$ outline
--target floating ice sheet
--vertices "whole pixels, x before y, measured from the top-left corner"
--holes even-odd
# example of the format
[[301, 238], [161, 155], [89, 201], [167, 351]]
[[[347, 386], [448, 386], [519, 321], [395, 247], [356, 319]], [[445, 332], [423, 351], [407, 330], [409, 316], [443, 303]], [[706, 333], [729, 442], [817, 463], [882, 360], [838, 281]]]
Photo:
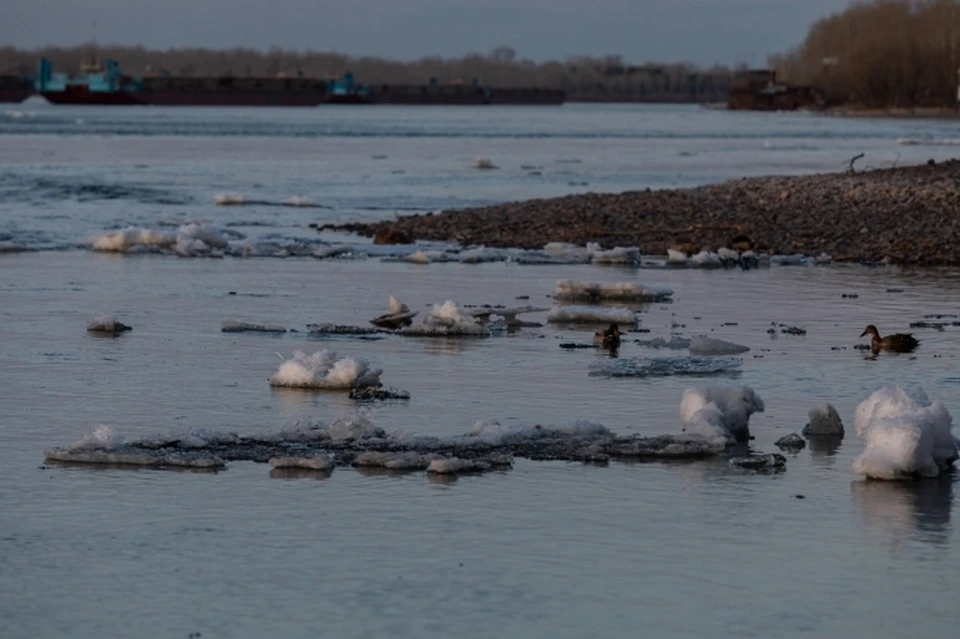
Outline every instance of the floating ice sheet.
[[637, 283], [626, 282], [610, 283], [593, 283], [561, 279], [556, 282], [554, 293], [557, 300], [566, 301], [585, 301], [594, 302], [609, 301], [632, 302], [660, 302], [671, 299], [674, 291], [668, 287], [654, 286], [647, 286]]
[[694, 355], [711, 355], [716, 356], [740, 354], [749, 351], [749, 347], [731, 342], [701, 335], [692, 336], [689, 348], [690, 353]]
[[742, 363], [741, 358], [686, 356], [627, 358], [606, 360], [592, 364], [589, 372], [591, 376], [614, 377], [656, 377], [681, 375], [702, 376], [738, 374]]
[[473, 472], [511, 466], [513, 457], [544, 460], [598, 461], [629, 458], [673, 459], [712, 456], [723, 451], [725, 443], [690, 434], [651, 436], [617, 436], [600, 423], [585, 421], [555, 426], [503, 426], [492, 420], [478, 422], [467, 434], [447, 437], [435, 437], [400, 434], [389, 435], [362, 416], [340, 418], [331, 423], [298, 422], [275, 433], [248, 436], [202, 431], [158, 435], [124, 443], [108, 429], [96, 431], [72, 447], [47, 451], [47, 459], [106, 464], [123, 463], [158, 466], [220, 467], [224, 460], [268, 462], [277, 467], [328, 469], [328, 462], [338, 465], [376, 466], [396, 470], [424, 470], [431, 467], [437, 473]]
[[281, 326], [265, 324], [258, 324], [234, 321], [229, 320], [222, 322], [221, 331], [233, 333], [246, 332], [271, 333], [286, 333], [287, 329]]
[[547, 321], [553, 323], [590, 324], [603, 324], [616, 323], [631, 326], [636, 323], [637, 315], [635, 311], [627, 308], [616, 308], [596, 306], [572, 305], [568, 306], [557, 306], [551, 309], [547, 316]]

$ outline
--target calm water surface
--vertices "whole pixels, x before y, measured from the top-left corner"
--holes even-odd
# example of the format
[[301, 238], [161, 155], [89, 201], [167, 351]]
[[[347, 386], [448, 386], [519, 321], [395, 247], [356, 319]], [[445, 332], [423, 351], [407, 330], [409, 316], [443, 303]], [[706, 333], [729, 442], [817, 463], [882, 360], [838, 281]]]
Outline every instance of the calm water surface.
[[[718, 272], [600, 267], [384, 263], [376, 259], [182, 259], [159, 255], [114, 256], [76, 248], [77, 242], [115, 228], [199, 220], [282, 241], [316, 237], [306, 224], [563, 193], [693, 184], [747, 174], [828, 170], [862, 149], [877, 164], [911, 152], [918, 159], [948, 155], [941, 147], [899, 147], [897, 137], [950, 137], [938, 123], [828, 120], [789, 115], [746, 117], [697, 109], [652, 108], [292, 110], [60, 109], [38, 105], [0, 121], [0, 239], [40, 250], [0, 256], [0, 598], [0, 637], [150, 637], [387, 636], [569, 637], [643, 635], [678, 637], [862, 636], [949, 635], [957, 632], [956, 475], [917, 483], [864, 482], [850, 472], [862, 446], [852, 432], [852, 413], [859, 401], [884, 384], [916, 385], [960, 410], [957, 327], [916, 331], [924, 342], [915, 355], [868, 359], [852, 347], [866, 322], [894, 332], [932, 313], [957, 313], [960, 271], [908, 271], [842, 266]], [[517, 424], [562, 424], [592, 418], [621, 433], [677, 433], [680, 396], [687, 387], [719, 380], [682, 378], [606, 379], [587, 375], [599, 353], [558, 349], [559, 342], [588, 339], [592, 329], [548, 326], [482, 341], [313, 339], [302, 332], [275, 336], [220, 333], [224, 319], [279, 324], [302, 331], [309, 322], [360, 324], [383, 312], [392, 293], [417, 310], [451, 298], [463, 304], [543, 304], [558, 278], [664, 284], [676, 290], [674, 303], [640, 306], [643, 332], [630, 335], [619, 356], [668, 355], [633, 344], [632, 340], [704, 333], [750, 346], [736, 383], [753, 387], [767, 405], [751, 422], [754, 451], [772, 452], [776, 438], [801, 429], [811, 406], [829, 400], [849, 428], [843, 444], [789, 454], [787, 472], [769, 477], [734, 471], [723, 461], [588, 465], [518, 460], [512, 470], [442, 481], [421, 474], [389, 475], [339, 468], [328, 479], [272, 473], [266, 465], [237, 462], [219, 474], [43, 465], [43, 449], [71, 443], [102, 422], [129, 439], [192, 428], [271, 433], [299, 419], [328, 420], [357, 410], [342, 394], [273, 390], [266, 383], [282, 355], [331, 347], [384, 368], [383, 383], [411, 391], [412, 400], [368, 408], [370, 419], [388, 431], [455, 435], [484, 417]], [[92, 317], [114, 311], [135, 330], [116, 339], [95, 338], [83, 330]], [[217, 192], [238, 192], [267, 204], [214, 207]], [[296, 193], [332, 208], [296, 209], [272, 205]], [[769, 336], [773, 320], [805, 327], [806, 337]], [[481, 172], [471, 166], [476, 155], [491, 157], [501, 169]]]

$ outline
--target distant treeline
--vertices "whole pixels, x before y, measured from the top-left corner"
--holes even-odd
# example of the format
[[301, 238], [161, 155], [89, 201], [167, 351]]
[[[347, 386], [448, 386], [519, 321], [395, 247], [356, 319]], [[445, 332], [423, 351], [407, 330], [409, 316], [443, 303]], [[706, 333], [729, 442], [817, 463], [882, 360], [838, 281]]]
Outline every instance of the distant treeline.
[[455, 59], [428, 57], [410, 63], [372, 57], [352, 57], [334, 53], [272, 49], [268, 51], [240, 48], [227, 50], [193, 49], [150, 50], [140, 47], [105, 45], [84, 45], [76, 47], [28, 50], [0, 47], [0, 72], [27, 75], [34, 72], [40, 57], [49, 57], [55, 70], [77, 72], [82, 62], [94, 55], [100, 60], [116, 59], [125, 73], [136, 76], [165, 75], [194, 77], [231, 75], [236, 77], [275, 76], [329, 78], [352, 72], [358, 82], [369, 84], [426, 84], [434, 77], [438, 83], [469, 82], [475, 80], [484, 86], [560, 88], [566, 91], [569, 100], [601, 101], [692, 102], [721, 102], [726, 100], [733, 71], [724, 67], [702, 69], [686, 64], [651, 64], [640, 66], [626, 66], [618, 56], [595, 58], [587, 57], [541, 63], [519, 58], [510, 47], [500, 47], [485, 55], [471, 54]]
[[805, 41], [795, 50], [771, 58], [771, 64], [785, 81], [815, 85], [831, 102], [871, 108], [900, 107], [946, 107], [956, 104], [960, 55], [960, 3], [956, 0], [876, 0], [855, 3], [847, 10], [820, 20], [811, 27]]

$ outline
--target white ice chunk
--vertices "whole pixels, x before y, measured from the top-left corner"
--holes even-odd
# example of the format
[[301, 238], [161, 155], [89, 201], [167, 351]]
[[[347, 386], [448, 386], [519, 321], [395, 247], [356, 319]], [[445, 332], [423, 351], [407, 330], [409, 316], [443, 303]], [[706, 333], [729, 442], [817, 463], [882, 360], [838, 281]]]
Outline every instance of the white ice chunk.
[[347, 390], [354, 387], [376, 386], [382, 373], [381, 369], [371, 369], [368, 361], [362, 358], [339, 357], [335, 351], [324, 350], [308, 355], [298, 350], [293, 352], [293, 357], [284, 361], [269, 379], [271, 386], [336, 390]]
[[731, 355], [739, 354], [751, 350], [746, 346], [702, 335], [692, 336], [689, 350], [691, 354], [698, 355], [712, 356]]
[[662, 301], [669, 298], [673, 295], [673, 291], [670, 287], [656, 286], [647, 286], [637, 283], [628, 282], [608, 283], [599, 283], [583, 282], [561, 279], [556, 282], [554, 292], [555, 297], [559, 300], [586, 300], [595, 302], [604, 301]]
[[858, 406], [855, 412], [855, 425], [857, 434], [865, 443], [865, 450], [853, 463], [854, 472], [876, 479], [896, 479], [915, 475], [934, 477], [954, 463], [958, 456], [958, 444], [952, 433], [952, 418], [942, 401], [933, 402], [919, 389], [909, 392], [899, 387], [886, 387], [874, 392]]
[[636, 311], [626, 308], [591, 306], [572, 306], [554, 306], [547, 315], [547, 321], [553, 323], [560, 323], [589, 324], [598, 323], [602, 324], [615, 323], [631, 326], [635, 324], [637, 319]]

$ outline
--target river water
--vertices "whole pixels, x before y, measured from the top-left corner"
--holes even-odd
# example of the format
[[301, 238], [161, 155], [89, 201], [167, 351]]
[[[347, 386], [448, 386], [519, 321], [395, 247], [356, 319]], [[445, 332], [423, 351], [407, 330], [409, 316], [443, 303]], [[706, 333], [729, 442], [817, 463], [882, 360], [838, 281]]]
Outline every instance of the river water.
[[[915, 354], [868, 357], [855, 347], [866, 323], [891, 333], [933, 314], [955, 314], [960, 272], [830, 265], [711, 270], [580, 264], [526, 266], [513, 262], [412, 264], [358, 256], [365, 240], [319, 235], [308, 225], [578, 192], [683, 186], [759, 174], [834, 171], [861, 151], [863, 167], [950, 158], [949, 145], [903, 145], [899, 139], [948, 141], [949, 123], [897, 120], [839, 120], [792, 114], [739, 114], [684, 107], [584, 106], [549, 108], [87, 109], [28, 103], [0, 112], [0, 246], [18, 251], [0, 254], [0, 616], [0, 637], [130, 637], [390, 636], [565, 637], [635, 635], [681, 637], [901, 636], [908, 628], [925, 637], [956, 633], [960, 558], [953, 515], [957, 475], [912, 482], [866, 482], [850, 469], [863, 447], [852, 430], [856, 405], [886, 383], [918, 387], [960, 410], [957, 326], [913, 330], [923, 342]], [[724, 460], [596, 465], [516, 459], [511, 470], [443, 479], [421, 472], [394, 475], [339, 467], [330, 475], [272, 472], [268, 465], [236, 461], [219, 473], [44, 464], [44, 450], [70, 444], [101, 423], [128, 439], [192, 429], [246, 433], [274, 432], [298, 420], [329, 420], [359, 411], [388, 432], [457, 436], [483, 418], [514, 426], [595, 420], [620, 433], [679, 433], [679, 400], [687, 387], [715, 383], [750, 386], [767, 406], [751, 419], [752, 451], [775, 452], [774, 440], [804, 427], [810, 407], [830, 401], [846, 423], [846, 439], [788, 454], [786, 472], [769, 475], [736, 470]], [[668, 355], [633, 340], [703, 334], [749, 346], [736, 377], [605, 378], [588, 373], [610, 357], [592, 350], [563, 350], [559, 343], [589, 340], [594, 327], [548, 324], [486, 339], [317, 339], [303, 330], [311, 322], [366, 325], [395, 295], [423, 315], [434, 302], [549, 306], [556, 279], [669, 285], [675, 300], [638, 306], [641, 330], [625, 335], [621, 358]], [[411, 391], [411, 400], [360, 408], [343, 393], [272, 389], [267, 381], [283, 357], [324, 348], [371, 360], [387, 385]], [[125, 254], [90, 251], [90, 240], [128, 226], [171, 232], [190, 222], [210, 222], [250, 250], [218, 259], [185, 258], [149, 251]], [[336, 240], [356, 244], [349, 258], [271, 257]], [[86, 333], [87, 322], [112, 312], [134, 330], [111, 340]], [[222, 333], [224, 320], [277, 324], [299, 331], [280, 335]], [[769, 334], [772, 321], [801, 326], [807, 335]], [[498, 169], [478, 170], [476, 157], [489, 158]]]

